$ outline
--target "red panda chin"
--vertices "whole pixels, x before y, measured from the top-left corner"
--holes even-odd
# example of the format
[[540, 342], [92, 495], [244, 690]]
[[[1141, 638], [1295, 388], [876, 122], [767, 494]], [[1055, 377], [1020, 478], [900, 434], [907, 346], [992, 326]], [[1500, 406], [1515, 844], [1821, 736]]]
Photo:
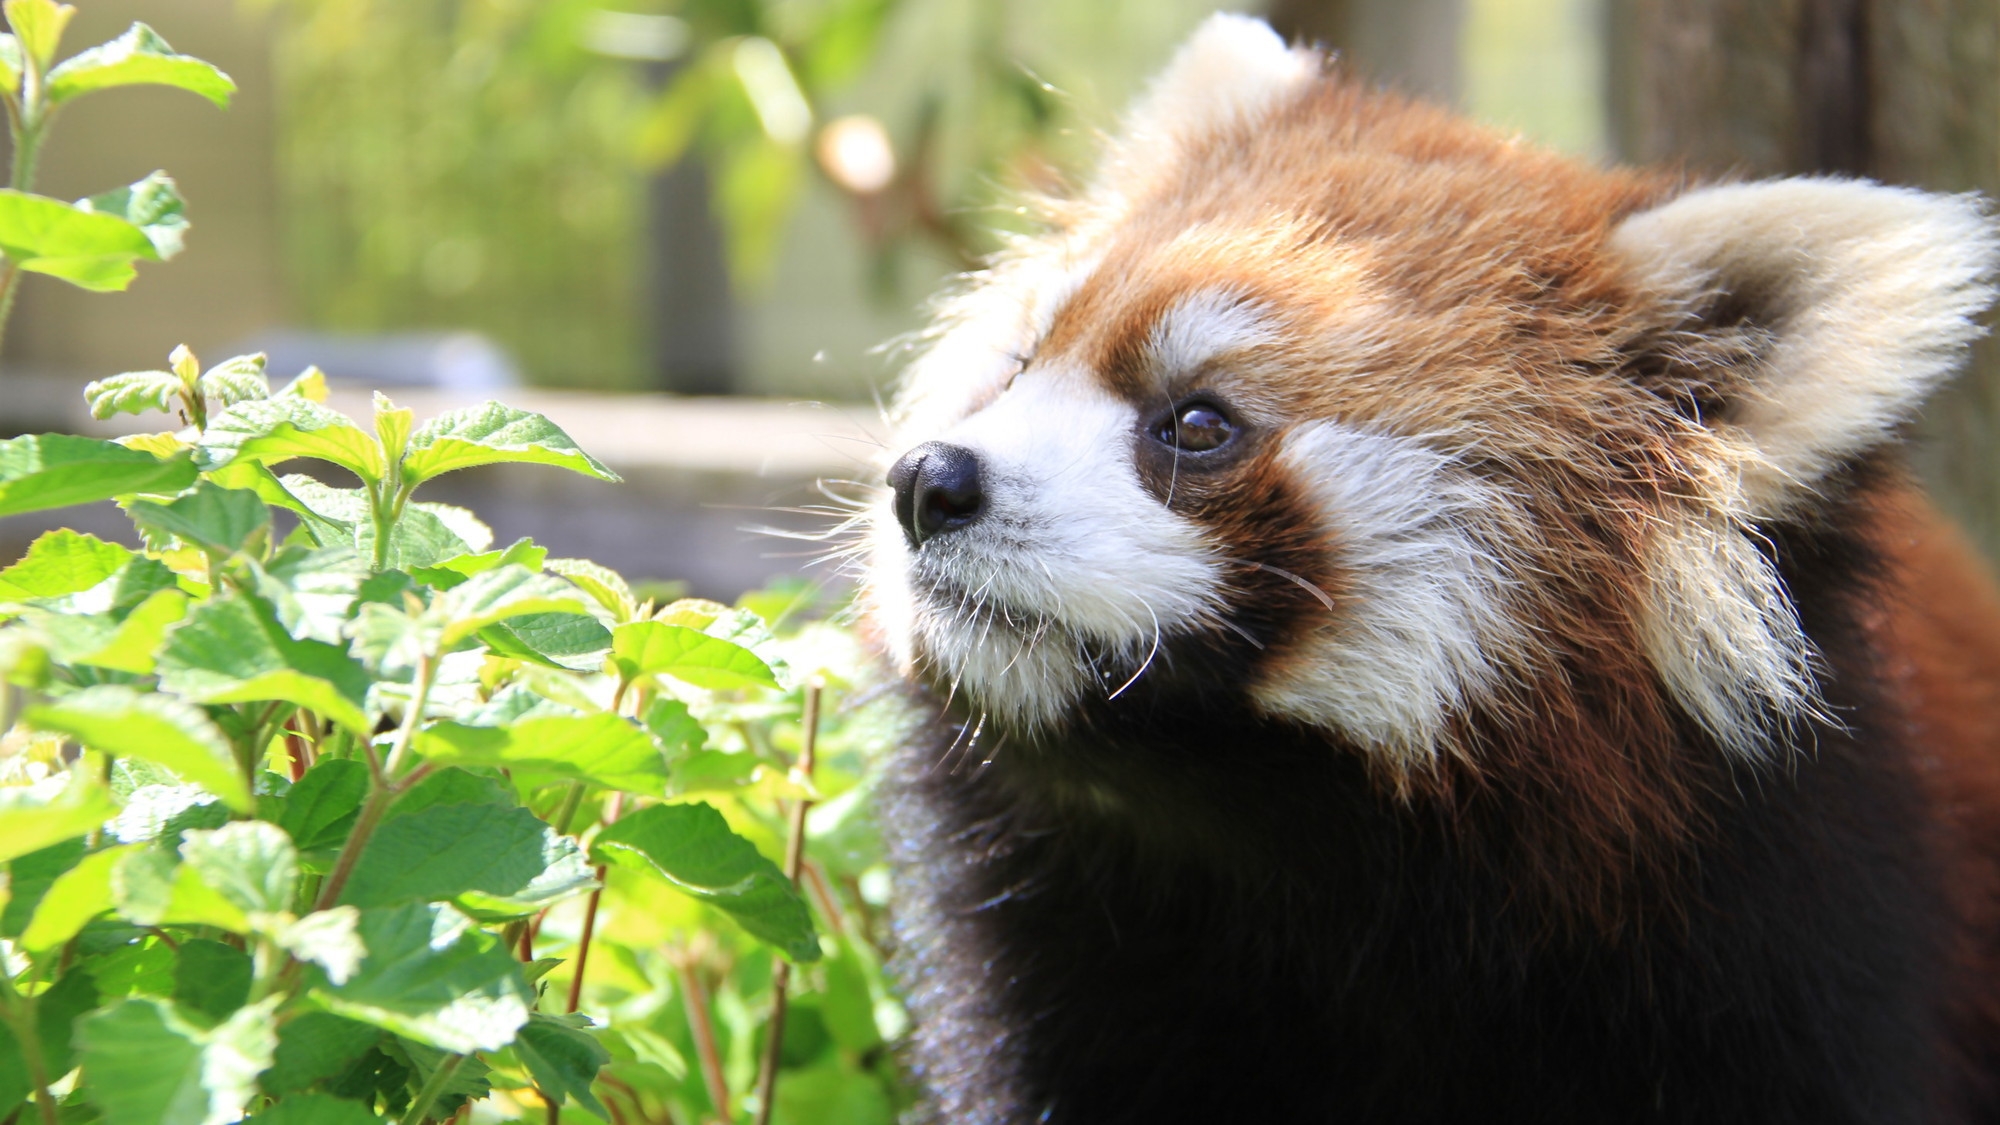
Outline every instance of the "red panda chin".
[[865, 612], [936, 721], [897, 756], [885, 794], [920, 1075], [949, 1121], [1974, 1121], [1999, 1113], [2000, 1030], [2000, 594], [1940, 533], [1900, 468], [1893, 437], [1976, 336], [2000, 245], [1976, 202], [1837, 180], [1689, 188], [1677, 175], [1586, 167], [1345, 79], [1251, 20], [1218, 16], [1203, 27], [1133, 112], [1090, 186], [957, 298], [906, 379], [890, 496], [869, 531]]

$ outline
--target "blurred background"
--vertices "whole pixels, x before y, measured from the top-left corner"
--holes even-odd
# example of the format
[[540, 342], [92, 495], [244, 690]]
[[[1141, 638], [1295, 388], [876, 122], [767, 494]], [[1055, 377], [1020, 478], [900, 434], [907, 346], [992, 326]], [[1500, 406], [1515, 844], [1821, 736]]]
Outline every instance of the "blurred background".
[[[506, 540], [528, 534], [555, 550], [722, 597], [807, 565], [808, 546], [749, 535], [748, 526], [827, 527], [817, 482], [872, 477], [880, 400], [896, 372], [895, 340], [921, 326], [924, 298], [1020, 227], [1013, 191], [1056, 186], [1087, 162], [1103, 129], [1215, 0], [80, 0], [65, 52], [113, 37], [136, 19], [232, 74], [241, 90], [227, 112], [172, 90], [117, 91], [69, 106], [43, 159], [39, 191], [72, 198], [165, 167], [180, 181], [193, 225], [184, 255], [106, 296], [31, 278], [0, 358], [0, 430], [91, 429], [78, 392], [86, 379], [157, 366], [183, 341], [207, 361], [265, 350], [279, 379], [317, 362], [347, 395], [380, 386], [420, 414], [494, 395], [549, 414], [629, 479], [622, 489], [539, 470], [462, 472], [427, 488], [427, 497], [475, 506]], [[1680, 161], [1696, 174], [1839, 172], [1954, 191], [2000, 188], [2000, 7], [1987, 0], [1276, 0], [1220, 6], [1267, 15], [1286, 36], [1332, 44], [1359, 72], [1591, 160]], [[1992, 554], [2000, 547], [2000, 367], [1991, 346], [1924, 422], [1920, 469]], [[41, 525], [0, 520], [0, 558], [12, 558]]]

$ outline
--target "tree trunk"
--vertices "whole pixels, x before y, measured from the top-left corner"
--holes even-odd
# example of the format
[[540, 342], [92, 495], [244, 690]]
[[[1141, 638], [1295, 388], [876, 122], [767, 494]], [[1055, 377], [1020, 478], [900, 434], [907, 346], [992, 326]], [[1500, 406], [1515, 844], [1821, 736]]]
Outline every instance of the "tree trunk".
[[[1621, 158], [1639, 162], [1680, 162], [1697, 175], [1851, 174], [1936, 190], [2000, 195], [2000, 10], [1991, 0], [1609, 0], [1609, 108], [1614, 142]], [[1989, 339], [1977, 345], [1967, 375], [1933, 399], [1917, 429], [1916, 464], [1942, 506], [1964, 524], [1992, 558], [2000, 558], [2000, 349]]]

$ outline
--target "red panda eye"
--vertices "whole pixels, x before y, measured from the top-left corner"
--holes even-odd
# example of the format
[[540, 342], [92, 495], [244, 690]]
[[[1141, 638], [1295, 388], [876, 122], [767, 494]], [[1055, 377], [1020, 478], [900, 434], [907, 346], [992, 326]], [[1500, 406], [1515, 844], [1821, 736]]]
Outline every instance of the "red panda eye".
[[1214, 405], [1204, 402], [1195, 402], [1178, 407], [1173, 415], [1155, 427], [1152, 437], [1164, 444], [1184, 453], [1203, 453], [1215, 450], [1229, 443], [1237, 432], [1234, 423]]

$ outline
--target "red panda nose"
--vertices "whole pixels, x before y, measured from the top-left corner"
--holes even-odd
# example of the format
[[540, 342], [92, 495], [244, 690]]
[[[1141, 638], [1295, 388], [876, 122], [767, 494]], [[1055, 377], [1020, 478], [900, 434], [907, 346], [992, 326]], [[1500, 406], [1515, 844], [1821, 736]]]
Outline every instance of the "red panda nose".
[[887, 479], [894, 492], [894, 510], [901, 528], [913, 548], [936, 536], [968, 526], [978, 519], [984, 508], [980, 466], [977, 455], [962, 447], [935, 441], [919, 445], [902, 456], [890, 469]]

